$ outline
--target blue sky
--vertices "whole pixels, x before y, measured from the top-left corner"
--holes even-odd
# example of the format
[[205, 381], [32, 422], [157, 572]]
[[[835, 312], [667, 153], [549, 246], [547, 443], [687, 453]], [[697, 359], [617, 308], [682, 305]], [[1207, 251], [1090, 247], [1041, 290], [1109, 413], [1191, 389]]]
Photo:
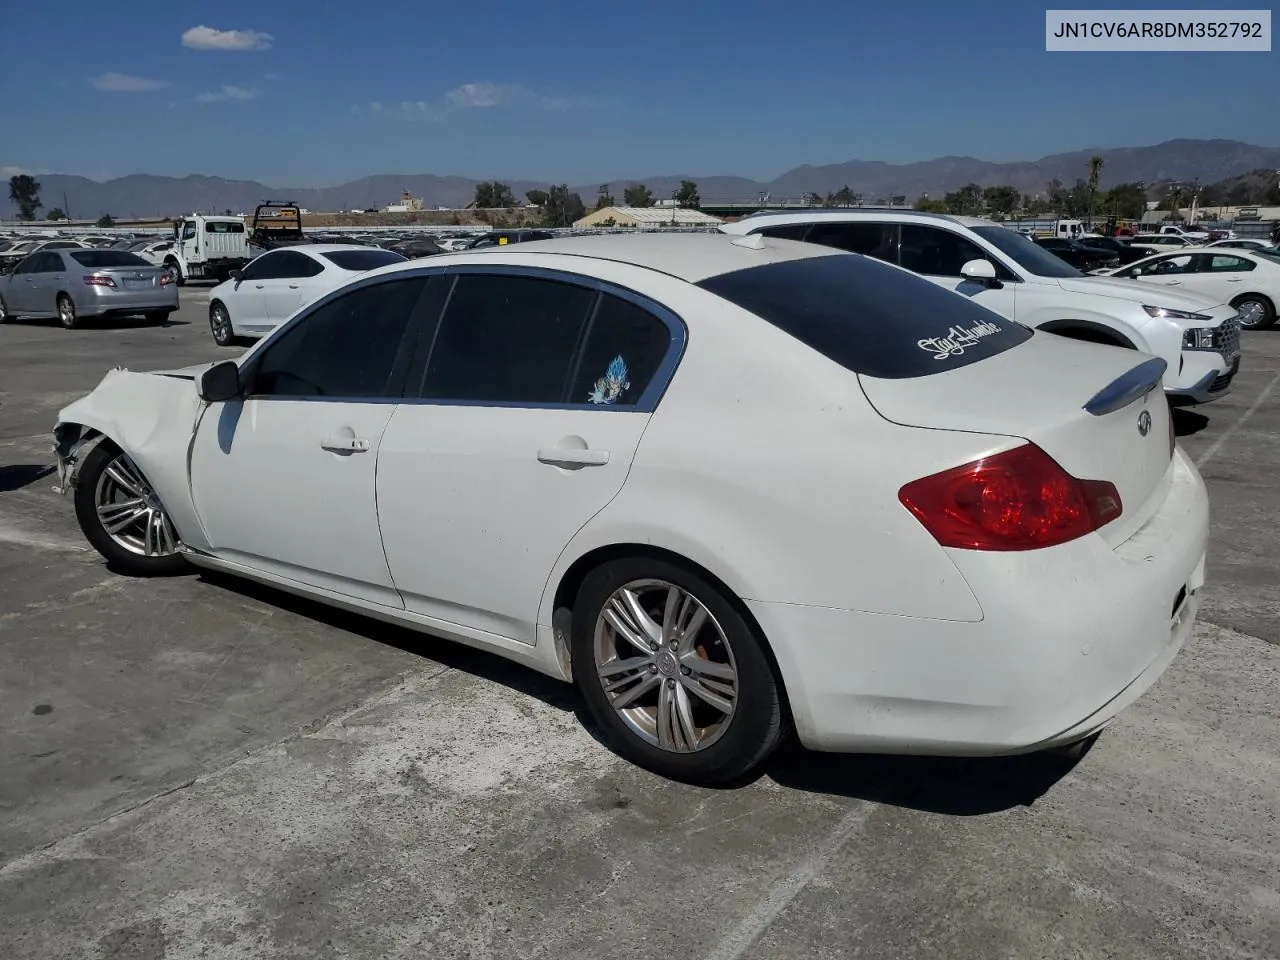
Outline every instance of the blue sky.
[[[1075, 149], [1151, 144], [1176, 137], [1221, 137], [1280, 146], [1278, 53], [1045, 53], [1044, 5], [1018, 0], [951, 2], [714, 2], [578, 3], [286, 0], [201, 4], [62, 0], [49, 4], [22, 4], [21, 16], [5, 17], [0, 84], [0, 168], [76, 173], [100, 179], [139, 172], [179, 176], [200, 173], [286, 186], [325, 186], [376, 173], [429, 173], [590, 183], [666, 174], [735, 174], [766, 180], [798, 165], [869, 159], [903, 162], [953, 154], [1014, 161]], [[1248, 6], [1197, 1], [1198, 9]]]

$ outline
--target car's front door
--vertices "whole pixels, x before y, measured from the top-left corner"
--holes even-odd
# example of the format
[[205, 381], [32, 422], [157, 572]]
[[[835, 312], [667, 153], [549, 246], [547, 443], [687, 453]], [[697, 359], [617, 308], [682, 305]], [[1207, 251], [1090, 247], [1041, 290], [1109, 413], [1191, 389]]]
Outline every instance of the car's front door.
[[265, 292], [265, 284], [274, 274], [281, 251], [264, 253], [251, 261], [243, 268], [239, 280], [234, 281], [231, 295], [226, 302], [235, 332], [254, 336], [263, 336], [276, 327], [268, 320]]
[[378, 467], [377, 502], [386, 555], [395, 582], [410, 612], [529, 643], [535, 643], [537, 612], [551, 568], [574, 535], [619, 493], [652, 410], [684, 342], [683, 324], [660, 308], [633, 295], [581, 285], [555, 274], [523, 275], [472, 272], [432, 282], [452, 286], [438, 329], [424, 331], [421, 341], [432, 344], [414, 399], [398, 406], [383, 438]]
[[[1010, 319], [1016, 319], [1018, 279], [1001, 263], [966, 237], [947, 229], [924, 225], [908, 223], [902, 225], [898, 264], [935, 283], [957, 292]], [[991, 263], [995, 270], [999, 286], [968, 280], [961, 275], [961, 270], [966, 262], [983, 259]]]
[[421, 278], [387, 278], [326, 300], [251, 355], [242, 368], [246, 396], [240, 401], [212, 404], [201, 419], [193, 446], [190, 469], [193, 501], [215, 555], [244, 566], [380, 604], [401, 607], [382, 548], [375, 501], [375, 470], [384, 430], [400, 396], [412, 348], [408, 341], [412, 315], [427, 281]]
[[18, 263], [9, 278], [6, 291], [6, 297], [9, 312], [15, 314], [35, 312], [33, 290], [33, 284], [37, 277], [37, 271], [43, 255], [36, 253], [28, 256]]
[[1193, 255], [1184, 253], [1171, 253], [1139, 264], [1128, 270], [1120, 272], [1119, 276], [1167, 286], [1183, 286], [1188, 278], [1194, 273]]
[[288, 319], [300, 304], [304, 287], [308, 284], [309, 280], [322, 272], [324, 267], [310, 256], [294, 250], [281, 250], [272, 254], [274, 261], [270, 275], [260, 282], [263, 289], [266, 321], [274, 328]]

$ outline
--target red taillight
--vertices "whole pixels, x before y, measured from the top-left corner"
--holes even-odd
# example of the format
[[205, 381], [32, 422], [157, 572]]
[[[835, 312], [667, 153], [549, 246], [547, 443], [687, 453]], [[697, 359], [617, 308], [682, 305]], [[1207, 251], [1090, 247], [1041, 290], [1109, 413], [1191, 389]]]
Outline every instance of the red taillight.
[[172, 272], [165, 271], [161, 273], [159, 280], [160, 286], [166, 286], [174, 283], [176, 279]]
[[1010, 551], [1036, 549], [1064, 543], [1094, 531], [1120, 516], [1123, 507], [1118, 491], [1111, 482], [1075, 479], [1037, 445], [1029, 444], [909, 483], [899, 491], [899, 498], [942, 546], [973, 550]]
[[108, 276], [88, 275], [83, 278], [86, 285], [94, 285], [112, 287], [116, 286], [114, 280]]

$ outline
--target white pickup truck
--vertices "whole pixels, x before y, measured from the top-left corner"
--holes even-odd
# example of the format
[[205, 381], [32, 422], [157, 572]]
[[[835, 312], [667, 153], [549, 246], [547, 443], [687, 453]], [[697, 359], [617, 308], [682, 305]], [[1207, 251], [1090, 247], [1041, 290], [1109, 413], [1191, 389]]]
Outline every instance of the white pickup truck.
[[207, 216], [194, 214], [183, 218], [175, 224], [173, 248], [165, 254], [164, 262], [175, 274], [179, 284], [198, 279], [226, 280], [232, 270], [242, 268], [254, 256], [249, 246], [245, 223], [243, 217], [227, 216]]

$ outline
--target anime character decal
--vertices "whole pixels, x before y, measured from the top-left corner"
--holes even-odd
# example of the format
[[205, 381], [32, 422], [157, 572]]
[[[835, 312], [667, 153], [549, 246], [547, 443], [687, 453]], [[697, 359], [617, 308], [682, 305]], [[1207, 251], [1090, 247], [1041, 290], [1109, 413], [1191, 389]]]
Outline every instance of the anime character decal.
[[588, 402], [595, 404], [613, 404], [630, 387], [628, 367], [622, 356], [618, 355], [610, 363], [604, 375], [596, 381], [588, 397]]

